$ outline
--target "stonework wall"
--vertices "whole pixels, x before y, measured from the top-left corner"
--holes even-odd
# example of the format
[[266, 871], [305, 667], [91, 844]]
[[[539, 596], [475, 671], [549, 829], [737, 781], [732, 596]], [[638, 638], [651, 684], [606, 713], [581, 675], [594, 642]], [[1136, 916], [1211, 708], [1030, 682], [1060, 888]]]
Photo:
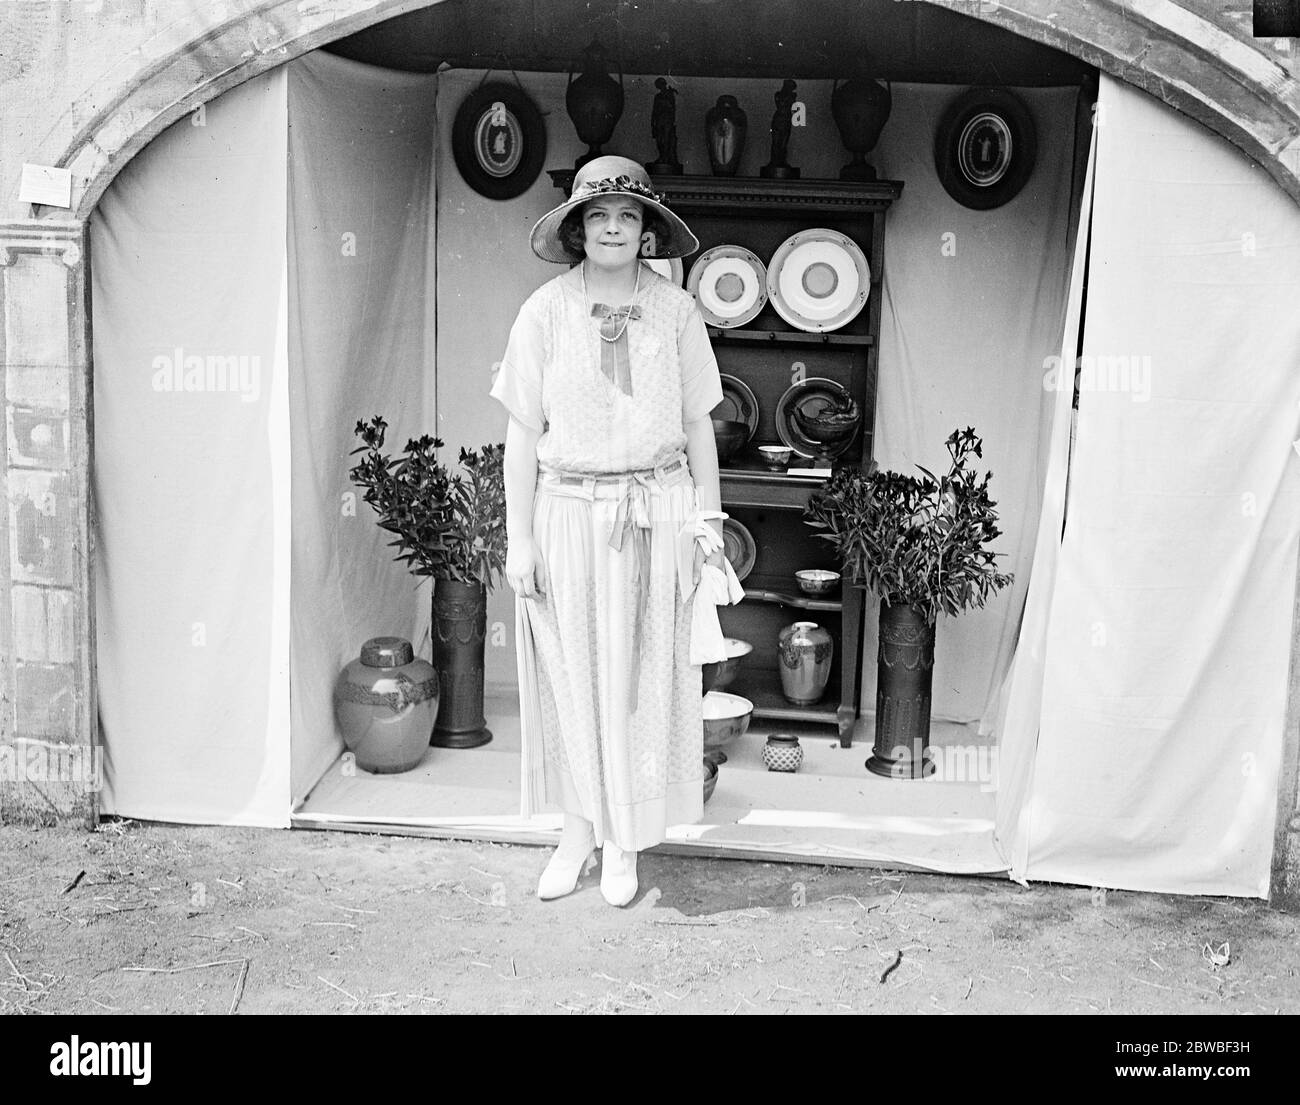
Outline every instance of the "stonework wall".
[[0, 714], [0, 820], [45, 823], [69, 819], [92, 824], [96, 807], [92, 606], [90, 602], [89, 461], [89, 364], [84, 303], [86, 262], [80, 225], [32, 232], [28, 226], [0, 226], [0, 325], [4, 370], [6, 536], [0, 578], [8, 582], [0, 598], [0, 682], [6, 707]]

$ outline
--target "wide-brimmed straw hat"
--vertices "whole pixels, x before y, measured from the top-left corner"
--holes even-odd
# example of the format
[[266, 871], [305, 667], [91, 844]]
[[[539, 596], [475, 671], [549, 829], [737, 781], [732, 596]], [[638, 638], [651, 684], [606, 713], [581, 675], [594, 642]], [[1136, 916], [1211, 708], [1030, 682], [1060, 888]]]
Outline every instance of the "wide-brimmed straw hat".
[[630, 159], [614, 155], [604, 155], [587, 162], [575, 174], [569, 198], [540, 218], [532, 228], [530, 239], [534, 252], [545, 260], [560, 263], [571, 263], [578, 259], [565, 249], [559, 237], [560, 224], [569, 212], [589, 199], [608, 196], [628, 196], [660, 214], [668, 228], [667, 241], [656, 241], [655, 258], [676, 258], [690, 255], [699, 249], [699, 241], [682, 220], [664, 205], [661, 196], [652, 190], [650, 177], [642, 165]]

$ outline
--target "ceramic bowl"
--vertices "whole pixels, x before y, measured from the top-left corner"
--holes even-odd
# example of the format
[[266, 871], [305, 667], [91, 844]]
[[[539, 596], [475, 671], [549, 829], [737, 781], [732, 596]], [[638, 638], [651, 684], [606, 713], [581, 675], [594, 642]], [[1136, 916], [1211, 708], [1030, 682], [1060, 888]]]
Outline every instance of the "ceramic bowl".
[[828, 594], [840, 583], [841, 578], [840, 573], [823, 569], [808, 569], [795, 572], [800, 589], [806, 594], [816, 596]]
[[792, 447], [781, 445], [758, 445], [758, 452], [763, 462], [767, 467], [778, 470], [783, 469], [789, 466], [793, 453]]
[[751, 652], [753, 646], [748, 642], [733, 638], [726, 638], [724, 642], [727, 653], [727, 659], [721, 662], [707, 663], [702, 666], [703, 688], [705, 692], [724, 689], [734, 681], [742, 658]]
[[719, 463], [726, 463], [736, 455], [749, 440], [749, 426], [743, 422], [713, 419], [713, 425]]
[[813, 416], [806, 414], [796, 406], [792, 413], [796, 425], [809, 439], [824, 445], [838, 445], [851, 439], [856, 432], [861, 419], [855, 407], [846, 412], [829, 412]]
[[703, 747], [706, 758], [720, 764], [726, 761], [726, 756], [722, 749], [732, 743], [747, 731], [754, 707], [751, 701], [740, 696], [724, 692], [710, 691], [703, 698]]
[[706, 757], [703, 762], [704, 773], [703, 786], [703, 800], [706, 804], [712, 796], [717, 784], [719, 769], [718, 765]]

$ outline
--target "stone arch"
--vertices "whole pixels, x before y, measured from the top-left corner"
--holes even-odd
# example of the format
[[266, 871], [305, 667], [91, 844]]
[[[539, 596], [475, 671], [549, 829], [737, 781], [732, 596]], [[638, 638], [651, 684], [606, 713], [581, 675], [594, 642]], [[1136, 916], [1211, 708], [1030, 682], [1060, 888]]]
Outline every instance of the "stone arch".
[[[1078, 0], [1066, 6], [1049, 0], [1023, 0], [1013, 9], [996, 0], [919, 0], [993, 25], [1074, 56], [1157, 97], [1225, 137], [1262, 166], [1293, 199], [1300, 203], [1300, 84], [1238, 25], [1214, 22], [1170, 0]], [[211, 27], [181, 20], [165, 37], [123, 60], [92, 93], [99, 106], [79, 102], [70, 106], [72, 116], [86, 119], [71, 141], [48, 162], [72, 169], [74, 178], [73, 218], [84, 220], [121, 167], [168, 125], [235, 85], [311, 50], [372, 25], [443, 0], [263, 0]]]
[[[5, 495], [21, 510], [24, 499], [52, 504], [55, 537], [41, 544], [59, 553], [2, 582], [39, 585], [60, 601], [70, 620], [54, 648], [46, 649], [34, 631], [46, 620], [0, 603], [8, 623], [0, 632], [0, 645], [24, 664], [13, 626], [42, 647], [32, 676], [0, 670], [0, 691], [14, 703], [14, 730], [91, 752], [97, 744], [90, 468], [92, 378], [85, 238], [87, 220], [103, 192], [126, 163], [167, 126], [234, 86], [324, 44], [443, 0], [214, 0], [186, 11], [108, 69], [29, 150], [23, 159], [73, 170], [72, 210], [45, 208], [36, 217], [0, 222], [0, 315], [21, 298], [27, 326], [5, 334], [7, 362], [28, 370], [11, 376], [7, 397], [68, 428], [63, 448], [43, 458], [40, 466], [8, 464]], [[1249, 9], [1221, 13], [1207, 0], [1016, 0], [1014, 10], [999, 0], [913, 0], [981, 20], [1028, 40], [1058, 49], [1147, 92], [1225, 137], [1261, 166], [1296, 202], [1300, 202], [1300, 82], [1249, 36]], [[1272, 893], [1279, 900], [1300, 905], [1300, 664], [1300, 635], [1294, 643]], [[38, 788], [0, 781], [0, 808], [6, 820], [43, 824], [67, 819], [95, 824], [97, 793], [78, 782]], [[1300, 628], [1300, 591], [1294, 623]]]

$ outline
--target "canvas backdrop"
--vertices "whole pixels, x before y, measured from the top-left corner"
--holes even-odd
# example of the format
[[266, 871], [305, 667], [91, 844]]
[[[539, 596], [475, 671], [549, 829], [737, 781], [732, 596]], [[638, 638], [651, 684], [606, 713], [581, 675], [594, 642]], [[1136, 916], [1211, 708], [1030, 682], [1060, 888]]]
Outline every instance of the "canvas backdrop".
[[[1029, 578], [1046, 469], [1045, 450], [1055, 393], [1044, 386], [1048, 359], [1060, 353], [1070, 261], [1071, 216], [1078, 207], [1083, 155], [1076, 142], [1077, 88], [1013, 89], [1031, 112], [1037, 137], [1036, 167], [1022, 191], [1002, 206], [985, 211], [967, 209], [949, 196], [935, 172], [933, 137], [946, 106], [965, 89], [951, 86], [894, 85], [894, 107], [874, 158], [885, 176], [905, 181], [903, 196], [888, 212], [876, 423], [876, 458], [881, 467], [915, 475], [918, 463], [939, 475], [950, 462], [943, 442], [954, 429], [970, 426], [983, 438], [983, 458], [971, 458], [979, 473], [993, 471], [990, 494], [997, 502], [1003, 536], [994, 543], [1001, 570], [1013, 573], [1015, 582], [981, 608], [952, 617], [941, 614], [937, 623], [932, 708], [934, 718], [990, 725], [997, 694], [1010, 662]], [[878, 601], [869, 601], [864, 637], [862, 709], [875, 714]]]
[[[98, 697], [106, 766], [104, 813], [181, 822], [287, 825], [291, 807], [342, 749], [330, 707], [333, 680], [368, 636], [397, 634], [419, 642], [428, 622], [428, 586], [417, 591], [347, 477], [355, 421], [383, 414], [395, 447], [432, 426], [430, 267], [435, 80], [383, 71], [316, 52], [240, 86], [170, 128], [130, 163], [106, 193], [92, 221]], [[220, 380], [207, 366], [233, 368]]]
[[1031, 701], [1021, 714], [1025, 730], [1007, 735], [1004, 751], [1015, 749], [1014, 783], [999, 791], [1001, 841], [1016, 877], [1152, 891], [1267, 896], [1281, 756], [1300, 515], [1300, 320], [1300, 211], [1264, 172], [1221, 138], [1148, 96], [1103, 76], [1100, 92], [1097, 162], [1079, 411], [1064, 527], [1046, 615], [1020, 648], [1042, 651], [1041, 694], [1027, 678], [1019, 690], [1041, 700], [1041, 723]]

